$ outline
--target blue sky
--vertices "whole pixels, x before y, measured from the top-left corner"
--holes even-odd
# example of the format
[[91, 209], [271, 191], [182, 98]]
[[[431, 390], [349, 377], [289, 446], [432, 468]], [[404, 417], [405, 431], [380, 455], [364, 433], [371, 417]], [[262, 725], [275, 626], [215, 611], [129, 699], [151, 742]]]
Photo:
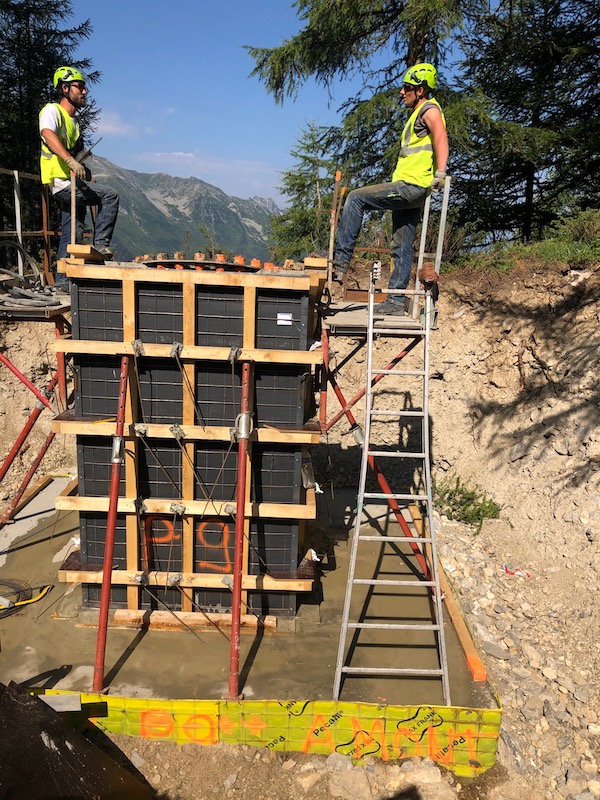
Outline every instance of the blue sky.
[[102, 113], [95, 138], [103, 137], [95, 152], [128, 169], [200, 178], [237, 197], [264, 196], [282, 202], [277, 190], [280, 172], [294, 166], [290, 153], [307, 123], [328, 124], [337, 121], [337, 109], [344, 98], [341, 93], [331, 101], [326, 90], [309, 83], [300, 93], [298, 99], [278, 107], [256, 78], [248, 78], [254, 63], [242, 45], [273, 47], [301, 29], [293, 6], [277, 0], [211, 0], [74, 0], [72, 24], [91, 19], [93, 35], [81, 45], [79, 55], [89, 57], [102, 73], [101, 82], [90, 89]]

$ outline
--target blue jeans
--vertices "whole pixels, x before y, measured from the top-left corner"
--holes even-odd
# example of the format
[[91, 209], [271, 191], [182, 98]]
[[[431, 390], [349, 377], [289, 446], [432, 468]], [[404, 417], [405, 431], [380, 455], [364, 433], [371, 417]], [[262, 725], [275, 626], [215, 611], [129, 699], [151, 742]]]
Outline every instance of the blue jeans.
[[[76, 192], [76, 210], [77, 220], [76, 239], [78, 243], [82, 242], [85, 219], [88, 207], [93, 206], [97, 208], [93, 243], [94, 247], [104, 247], [110, 245], [119, 209], [119, 198], [116, 192], [110, 187], [78, 180]], [[62, 207], [61, 226], [61, 235], [56, 259], [67, 258], [67, 246], [70, 242], [71, 212], [71, 188], [66, 188], [53, 195]]]
[[[392, 210], [392, 240], [390, 249], [394, 264], [388, 287], [392, 289], [404, 289], [408, 285], [412, 263], [412, 249], [416, 228], [421, 214], [421, 210], [429, 191], [427, 188], [398, 181], [367, 186], [350, 192], [344, 205], [338, 229], [334, 261], [347, 264], [351, 260], [362, 223], [364, 212], [372, 210]], [[404, 297], [400, 295], [393, 295], [389, 297], [390, 302], [404, 303]]]

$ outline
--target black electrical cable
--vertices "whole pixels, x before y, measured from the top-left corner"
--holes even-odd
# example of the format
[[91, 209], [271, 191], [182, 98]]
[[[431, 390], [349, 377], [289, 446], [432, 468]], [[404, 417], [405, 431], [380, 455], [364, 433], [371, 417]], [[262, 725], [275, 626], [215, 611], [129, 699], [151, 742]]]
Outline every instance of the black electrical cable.
[[16, 579], [0, 578], [0, 612], [0, 620], [20, 611], [21, 607], [17, 605], [13, 605], [9, 607], [4, 607], [4, 602], [8, 601], [15, 604], [21, 602], [26, 601], [31, 599], [33, 595], [32, 587], [24, 581]]

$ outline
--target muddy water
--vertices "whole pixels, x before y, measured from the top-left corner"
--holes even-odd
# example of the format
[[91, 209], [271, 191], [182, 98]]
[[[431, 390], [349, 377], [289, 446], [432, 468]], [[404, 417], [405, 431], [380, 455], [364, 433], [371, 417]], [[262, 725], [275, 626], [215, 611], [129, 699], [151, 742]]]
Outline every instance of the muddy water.
[[[54, 582], [54, 587], [47, 597], [0, 621], [0, 682], [13, 680], [26, 686], [90, 691], [96, 647], [95, 613], [81, 609], [81, 588], [55, 582], [57, 571], [65, 556], [77, 545], [78, 525], [77, 514], [54, 512], [39, 520], [31, 513], [28, 529], [8, 545], [5, 562], [0, 568], [0, 578], [19, 578], [35, 587]], [[244, 696], [248, 699], [331, 699], [338, 644], [341, 613], [348, 570], [349, 545], [345, 537], [352, 522], [351, 499], [341, 494], [326, 504], [326, 527], [335, 534], [323, 563], [320, 606], [306, 602], [300, 606], [294, 631], [279, 630], [274, 633], [244, 633], [241, 640], [240, 673]], [[109, 629], [106, 656], [106, 682], [112, 695], [183, 698], [219, 698], [226, 694], [229, 670], [229, 641], [215, 630], [182, 631]], [[352, 665], [436, 667], [437, 657], [432, 632], [412, 632], [392, 635], [386, 631], [373, 631], [359, 635], [354, 651]], [[347, 678], [340, 699], [391, 704], [425, 704], [444, 703], [439, 679]], [[415, 588], [377, 587], [367, 608], [365, 621], [376, 615], [392, 622], [415, 622], [431, 620], [430, 602], [424, 589], [419, 589], [415, 577]], [[486, 685], [472, 683], [450, 622], [445, 623], [453, 705], [490, 707], [494, 703]], [[356, 577], [385, 577], [407, 579], [413, 576], [414, 556], [399, 557], [390, 544], [368, 543], [361, 556]], [[353, 615], [360, 614], [367, 590], [354, 593]]]

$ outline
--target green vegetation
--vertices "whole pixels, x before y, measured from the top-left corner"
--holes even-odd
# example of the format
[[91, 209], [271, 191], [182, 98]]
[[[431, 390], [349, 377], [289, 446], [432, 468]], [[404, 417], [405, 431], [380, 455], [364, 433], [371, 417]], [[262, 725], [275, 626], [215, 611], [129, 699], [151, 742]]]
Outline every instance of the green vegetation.
[[471, 269], [486, 272], [507, 272], [520, 263], [534, 264], [538, 269], [553, 264], [562, 264], [580, 268], [597, 264], [600, 260], [600, 210], [590, 209], [562, 219], [551, 225], [540, 240], [527, 244], [515, 242], [495, 243], [476, 252], [464, 253], [453, 260], [452, 264], [444, 263], [442, 271], [448, 272], [467, 266]]
[[501, 507], [483, 490], [477, 485], [473, 488], [469, 486], [458, 476], [454, 474], [450, 474], [439, 482], [434, 485], [434, 502], [438, 510], [450, 519], [477, 526], [477, 533], [479, 533], [485, 519], [495, 519], [499, 518]]

